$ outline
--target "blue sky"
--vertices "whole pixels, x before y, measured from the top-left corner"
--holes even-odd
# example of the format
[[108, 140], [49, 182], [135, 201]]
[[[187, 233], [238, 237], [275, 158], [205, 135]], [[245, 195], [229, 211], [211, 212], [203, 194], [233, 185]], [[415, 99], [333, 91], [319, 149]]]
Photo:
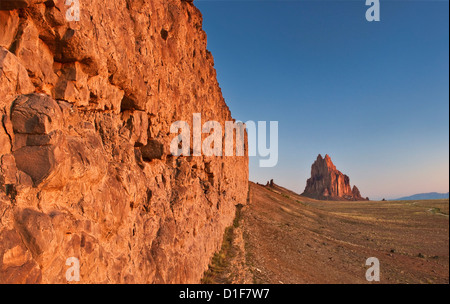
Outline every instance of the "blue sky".
[[364, 0], [342, 1], [254, 1], [196, 0], [195, 5], [202, 11], [204, 19], [203, 27], [208, 36], [208, 48], [213, 54], [222, 92], [235, 118], [244, 121], [279, 121], [279, 162], [275, 168], [259, 168], [257, 159], [250, 160], [250, 180], [262, 183], [272, 178], [279, 184], [301, 193], [309, 176], [311, 165], [319, 153], [330, 155], [337, 168], [349, 176], [352, 184], [356, 184], [364, 195], [374, 199], [391, 198], [422, 192], [447, 192], [449, 187], [449, 1], [403, 1], [381, 0], [381, 22], [367, 22], [365, 18], [367, 7]]

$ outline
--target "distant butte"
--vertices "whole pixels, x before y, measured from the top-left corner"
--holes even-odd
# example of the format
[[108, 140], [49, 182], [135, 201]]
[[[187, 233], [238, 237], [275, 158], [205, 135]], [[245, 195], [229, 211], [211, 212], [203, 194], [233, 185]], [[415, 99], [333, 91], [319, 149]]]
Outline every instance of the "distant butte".
[[334, 200], [338, 201], [341, 200], [358, 201], [369, 200], [369, 198], [363, 198], [360, 193], [359, 189], [355, 186], [351, 189], [350, 182], [350, 178], [346, 175], [337, 170], [330, 157], [328, 154], [323, 159], [320, 153], [311, 168], [311, 176], [307, 181], [306, 187], [302, 195], [315, 199], [326, 200]]

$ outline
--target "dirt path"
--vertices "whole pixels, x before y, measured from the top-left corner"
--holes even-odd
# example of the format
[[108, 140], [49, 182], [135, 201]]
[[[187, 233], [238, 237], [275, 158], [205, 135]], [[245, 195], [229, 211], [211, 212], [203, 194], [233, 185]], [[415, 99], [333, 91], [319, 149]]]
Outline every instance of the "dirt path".
[[232, 245], [224, 275], [235, 283], [366, 283], [365, 274], [368, 268], [365, 264], [367, 258], [376, 257], [380, 260], [381, 278], [380, 283], [449, 283], [449, 235], [448, 200], [405, 202], [326, 202], [309, 199], [277, 186], [270, 188], [250, 183], [249, 204], [240, 211], [238, 223], [232, 233]]

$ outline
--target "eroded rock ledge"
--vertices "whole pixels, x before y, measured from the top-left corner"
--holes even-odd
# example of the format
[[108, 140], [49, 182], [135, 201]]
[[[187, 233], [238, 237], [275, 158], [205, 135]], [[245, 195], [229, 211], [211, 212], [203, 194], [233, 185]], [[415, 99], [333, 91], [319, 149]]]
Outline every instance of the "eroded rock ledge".
[[173, 0], [102, 0], [80, 1], [80, 21], [67, 22], [65, 0], [0, 1], [0, 283], [66, 283], [66, 259], [74, 256], [81, 261], [81, 283], [195, 283], [199, 281], [213, 253], [219, 249], [225, 228], [231, 224], [235, 213], [235, 205], [246, 203], [248, 184], [248, 157], [174, 157], [169, 154], [170, 124], [180, 119], [192, 123], [192, 113], [202, 113], [202, 119], [223, 122], [232, 119], [217, 82], [213, 59], [206, 47], [206, 36], [202, 28], [202, 17], [191, 1]]

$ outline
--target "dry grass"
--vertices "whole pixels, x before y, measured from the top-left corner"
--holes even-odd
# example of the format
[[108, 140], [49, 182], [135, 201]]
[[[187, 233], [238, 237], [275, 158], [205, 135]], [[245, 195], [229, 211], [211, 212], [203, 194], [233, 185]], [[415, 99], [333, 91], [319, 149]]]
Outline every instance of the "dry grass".
[[214, 255], [209, 266], [209, 269], [205, 272], [201, 281], [202, 284], [231, 284], [230, 275], [230, 270], [229, 268], [231, 260], [235, 256], [235, 251], [233, 247], [233, 242], [235, 230], [240, 224], [242, 204], [236, 207], [236, 213], [234, 221], [232, 226], [226, 228], [223, 239], [221, 250]]

